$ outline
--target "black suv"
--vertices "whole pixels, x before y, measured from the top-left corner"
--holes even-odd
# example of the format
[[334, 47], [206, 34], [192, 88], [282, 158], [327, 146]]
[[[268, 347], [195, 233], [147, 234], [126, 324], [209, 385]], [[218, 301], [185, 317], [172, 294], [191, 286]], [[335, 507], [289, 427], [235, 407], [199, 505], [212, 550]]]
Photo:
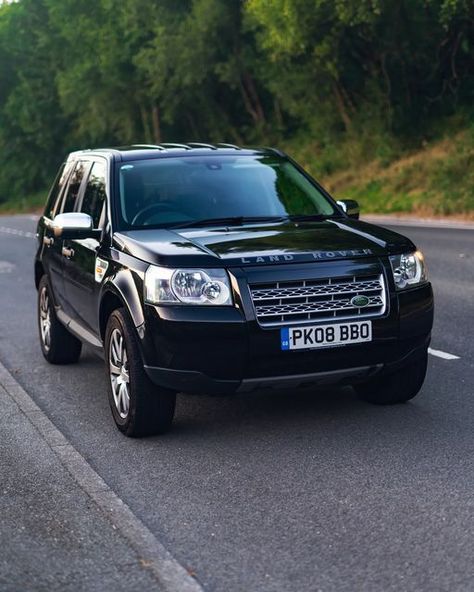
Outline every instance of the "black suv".
[[77, 362], [83, 342], [105, 353], [111, 411], [118, 428], [130, 437], [162, 432], [171, 426], [177, 392], [216, 394], [336, 383], [353, 385], [361, 399], [385, 405], [409, 400], [417, 394], [424, 381], [433, 315], [433, 297], [422, 255], [410, 240], [394, 232], [359, 221], [357, 203], [349, 200], [335, 202], [328, 193], [290, 158], [276, 149], [244, 149], [228, 144], [187, 144], [136, 145], [124, 148], [89, 150], [72, 153], [59, 171], [38, 226], [38, 246], [35, 263], [40, 340], [43, 353], [48, 362], [59, 364]]

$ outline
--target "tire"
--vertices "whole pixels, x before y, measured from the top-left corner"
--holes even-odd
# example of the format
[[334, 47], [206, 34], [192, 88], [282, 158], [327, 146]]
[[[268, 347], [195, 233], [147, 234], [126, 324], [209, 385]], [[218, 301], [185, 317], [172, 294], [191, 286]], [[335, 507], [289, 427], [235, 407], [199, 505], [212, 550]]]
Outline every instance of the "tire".
[[421, 357], [415, 361], [388, 375], [373, 379], [367, 382], [355, 385], [353, 385], [360, 399], [369, 402], [373, 404], [384, 405], [403, 403], [414, 398], [418, 393], [422, 386], [426, 375], [428, 354], [426, 350]]
[[51, 290], [47, 275], [43, 275], [39, 283], [38, 290], [38, 305], [37, 307], [38, 325], [41, 348], [43, 355], [48, 362], [52, 364], [69, 364], [77, 362], [80, 356], [82, 347], [82, 343], [65, 328], [57, 318], [51, 294]]
[[171, 427], [175, 409], [176, 392], [154, 385], [148, 377], [144, 369], [135, 328], [125, 309], [121, 308], [113, 311], [108, 320], [104, 343], [106, 367], [108, 383], [109, 402], [114, 420], [119, 430], [129, 437], [141, 437], [164, 433]]

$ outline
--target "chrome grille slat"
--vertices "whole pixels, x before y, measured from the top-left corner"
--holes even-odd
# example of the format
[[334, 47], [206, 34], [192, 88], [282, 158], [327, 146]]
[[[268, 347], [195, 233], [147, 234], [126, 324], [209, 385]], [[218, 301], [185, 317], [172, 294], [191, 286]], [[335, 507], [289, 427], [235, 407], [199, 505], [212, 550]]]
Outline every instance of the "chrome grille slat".
[[[286, 305], [284, 304], [272, 306], [266, 306], [256, 307], [256, 311], [259, 318], [268, 316], [272, 316], [284, 314], [297, 314], [311, 312], [315, 312], [336, 311], [350, 309], [354, 309], [354, 307], [349, 300], [334, 300], [332, 301], [324, 302], [319, 306], [316, 305], [320, 304], [315, 302], [316, 306], [311, 306], [312, 303], [299, 303]], [[370, 300], [366, 308], [382, 305], [382, 299], [377, 296]]]
[[303, 286], [299, 288], [273, 289], [252, 289], [252, 296], [254, 303], [266, 300], [271, 300], [281, 298], [287, 299], [308, 296], [327, 296], [358, 292], [359, 290], [368, 291], [382, 290], [382, 284], [380, 280], [376, 281], [371, 281], [353, 282], [349, 284], [331, 284], [319, 286]]
[[[379, 273], [375, 276], [350, 276], [346, 277], [272, 282], [273, 283], [249, 285], [250, 291], [257, 319], [261, 325], [280, 325], [299, 322], [335, 320], [336, 321], [354, 318], [358, 319], [379, 316], [385, 313], [386, 305], [385, 285], [383, 275]], [[368, 304], [363, 307], [356, 307], [351, 303], [352, 297], [364, 294], [368, 299]]]

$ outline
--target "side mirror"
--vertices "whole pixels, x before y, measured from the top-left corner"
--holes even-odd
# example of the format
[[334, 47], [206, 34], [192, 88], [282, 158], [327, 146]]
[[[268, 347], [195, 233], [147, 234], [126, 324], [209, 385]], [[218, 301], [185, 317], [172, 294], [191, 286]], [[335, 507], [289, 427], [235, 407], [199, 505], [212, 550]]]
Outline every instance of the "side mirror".
[[53, 232], [55, 237], [66, 239], [74, 239], [97, 238], [100, 234], [100, 230], [93, 229], [93, 223], [92, 218], [88, 214], [76, 212], [71, 212], [57, 215], [50, 225], [50, 228]]
[[358, 202], [356, 200], [348, 199], [344, 199], [342, 200], [338, 200], [337, 203], [349, 217], [355, 219], [359, 219], [360, 209]]

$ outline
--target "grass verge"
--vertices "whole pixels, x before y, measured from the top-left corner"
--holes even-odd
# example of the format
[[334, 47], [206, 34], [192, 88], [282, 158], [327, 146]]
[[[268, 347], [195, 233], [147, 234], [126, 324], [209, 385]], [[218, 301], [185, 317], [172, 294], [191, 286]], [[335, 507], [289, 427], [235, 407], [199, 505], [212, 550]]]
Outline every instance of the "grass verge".
[[40, 191], [33, 194], [27, 195], [18, 199], [10, 199], [6, 201], [0, 202], [0, 214], [38, 213], [41, 212], [44, 206], [48, 192], [47, 188], [46, 190]]
[[388, 163], [380, 159], [360, 163], [322, 177], [322, 182], [336, 198], [346, 197], [356, 199], [360, 202], [361, 210], [366, 213], [405, 214], [427, 217], [456, 217], [464, 219], [474, 219], [474, 134], [469, 130], [439, 141], [425, 144], [420, 150], [402, 154]]

